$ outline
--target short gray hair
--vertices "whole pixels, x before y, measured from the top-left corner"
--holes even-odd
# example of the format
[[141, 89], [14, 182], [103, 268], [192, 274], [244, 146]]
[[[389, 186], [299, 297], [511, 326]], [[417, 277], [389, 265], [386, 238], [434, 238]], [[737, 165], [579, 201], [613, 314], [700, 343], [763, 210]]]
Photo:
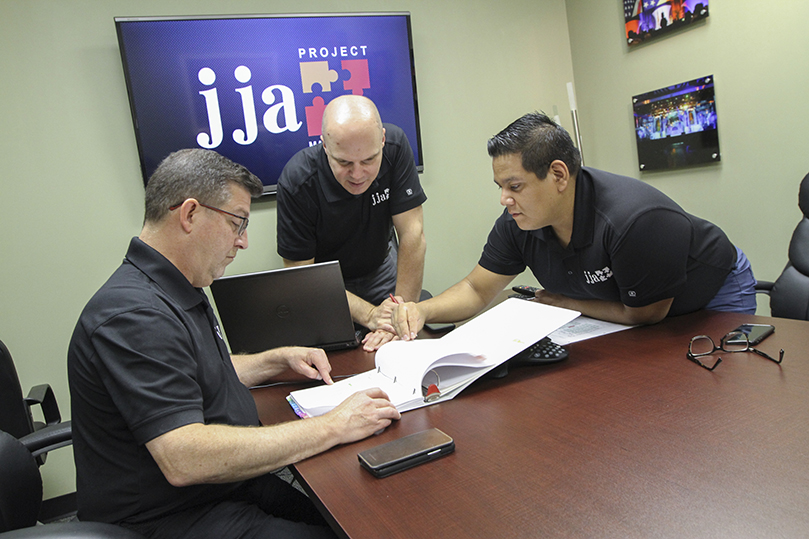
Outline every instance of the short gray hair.
[[172, 153], [161, 162], [148, 181], [145, 193], [145, 222], [156, 223], [162, 220], [169, 212], [169, 207], [182, 203], [189, 198], [195, 198], [201, 203], [216, 206], [225, 204], [230, 199], [230, 184], [234, 183], [245, 188], [253, 198], [260, 196], [263, 191], [263, 183], [245, 167], [236, 163], [214, 151], [199, 149], [184, 149]]

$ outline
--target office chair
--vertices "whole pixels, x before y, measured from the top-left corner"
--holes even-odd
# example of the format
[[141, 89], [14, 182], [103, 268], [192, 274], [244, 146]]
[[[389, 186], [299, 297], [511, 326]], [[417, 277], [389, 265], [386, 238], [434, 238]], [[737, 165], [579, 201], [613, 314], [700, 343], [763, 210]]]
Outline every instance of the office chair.
[[[0, 429], [18, 438], [25, 436], [42, 428], [51, 426], [61, 423], [61, 416], [55, 396], [49, 384], [40, 384], [31, 388], [27, 397], [23, 398], [22, 390], [14, 363], [11, 355], [4, 343], [0, 340]], [[39, 404], [45, 422], [34, 422], [31, 408]]]
[[801, 181], [799, 192], [799, 207], [803, 213], [803, 217], [793, 233], [788, 250], [788, 261], [784, 270], [775, 282], [759, 281], [756, 287], [756, 292], [770, 295], [770, 307], [772, 316], [802, 320], [809, 320], [809, 173]]
[[[29, 435], [37, 438], [32, 442], [28, 435], [19, 439], [6, 432], [0, 431], [0, 514], [0, 539], [46, 538], [127, 539], [143, 539], [136, 532], [110, 524], [93, 522], [61, 522], [52, 524], [38, 525], [38, 521], [42, 523], [41, 513], [43, 488], [39, 467], [35, 456], [41, 452], [53, 450], [61, 446], [64, 434], [53, 438], [53, 445], [43, 442], [43, 437], [39, 432]], [[35, 449], [26, 446], [30, 442]]]
[[[0, 340], [0, 430], [20, 440], [40, 466], [44, 463], [46, 452], [72, 444], [72, 427], [70, 421], [62, 422], [58, 405], [51, 387], [47, 383], [34, 386], [24, 398], [15, 366], [8, 348]], [[76, 505], [75, 492], [49, 499], [40, 503], [42, 509], [40, 518], [46, 520], [62, 518], [76, 513]], [[31, 408], [36, 405], [40, 405], [45, 422], [34, 421]], [[7, 466], [3, 461], [2, 466]]]

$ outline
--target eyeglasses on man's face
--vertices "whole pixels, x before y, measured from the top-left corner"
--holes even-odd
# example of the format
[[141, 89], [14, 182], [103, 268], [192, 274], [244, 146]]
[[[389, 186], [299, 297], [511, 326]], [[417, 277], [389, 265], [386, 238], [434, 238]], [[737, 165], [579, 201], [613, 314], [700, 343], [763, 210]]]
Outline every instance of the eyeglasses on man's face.
[[[213, 206], [208, 205], [198, 202], [199, 205], [208, 209], [227, 215], [231, 216], [240, 220], [240, 222], [237, 226], [237, 235], [242, 236], [248, 226], [249, 220], [247, 217], [241, 216]], [[169, 210], [172, 211], [180, 207], [182, 203], [169, 207]]]
[[767, 359], [779, 364], [782, 362], [784, 355], [784, 349], [780, 350], [779, 358], [776, 359], [761, 351], [752, 347], [749, 342], [748, 335], [742, 332], [735, 331], [729, 333], [722, 337], [718, 347], [711, 337], [706, 335], [699, 335], [692, 338], [686, 355], [687, 359], [708, 370], [712, 371], [722, 362], [722, 358], [718, 357], [711, 367], [699, 359], [712, 355], [715, 351], [720, 351], [728, 353], [745, 352], [753, 352]]

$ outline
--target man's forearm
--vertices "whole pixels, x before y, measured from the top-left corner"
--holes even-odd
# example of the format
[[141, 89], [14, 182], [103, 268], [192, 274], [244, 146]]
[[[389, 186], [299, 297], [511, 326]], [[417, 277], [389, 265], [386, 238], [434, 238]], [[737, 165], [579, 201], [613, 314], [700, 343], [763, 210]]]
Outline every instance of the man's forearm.
[[578, 311], [584, 315], [593, 318], [626, 325], [654, 324], [664, 319], [667, 315], [673, 301], [672, 297], [647, 306], [636, 308], [628, 307], [619, 301], [591, 300], [576, 300], [560, 294], [553, 294], [546, 291], [540, 291], [537, 296], [542, 303]]
[[212, 425], [194, 424], [179, 428], [146, 444], [169, 482], [176, 486], [186, 486], [205, 483], [222, 483], [240, 481], [261, 475], [319, 453], [338, 444], [339, 439], [329, 421], [324, 418], [315, 418], [305, 421], [296, 421], [268, 427], [237, 427], [225, 425]]
[[278, 348], [255, 354], [235, 354], [231, 355], [231, 360], [238, 376], [241, 382], [247, 387], [251, 387], [264, 382], [287, 369], [287, 365], [283, 358], [283, 348]]
[[146, 447], [168, 481], [177, 487], [205, 483], [225, 483], [253, 478], [320, 453], [336, 445], [360, 440], [386, 427], [401, 416], [380, 388], [356, 392], [335, 408], [323, 416], [264, 427], [251, 427], [193, 423], [170, 431], [147, 442]]
[[347, 297], [352, 318], [354, 322], [370, 329], [376, 329], [370, 327], [372, 325], [372, 313], [375, 306], [370, 303], [350, 292], [346, 291]]
[[419, 234], [415, 237], [405, 239], [399, 244], [397, 270], [396, 295], [403, 297], [405, 301], [419, 301], [423, 284], [424, 263], [426, 252], [426, 241], [423, 234]]

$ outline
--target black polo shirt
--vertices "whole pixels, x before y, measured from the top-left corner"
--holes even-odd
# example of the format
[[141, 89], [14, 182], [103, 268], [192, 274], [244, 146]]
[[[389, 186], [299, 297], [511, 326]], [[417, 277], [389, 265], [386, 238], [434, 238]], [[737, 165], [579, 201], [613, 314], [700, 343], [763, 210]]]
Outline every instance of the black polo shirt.
[[736, 262], [735, 248], [720, 228], [709, 222], [689, 214], [663, 193], [642, 181], [584, 167], [577, 175], [572, 239], [567, 248], [562, 248], [551, 227], [530, 231], [521, 231], [506, 210], [496, 221], [479, 262], [482, 267], [501, 275], [516, 275], [529, 267], [544, 289], [576, 299], [596, 299], [621, 302], [630, 307], [643, 307], [667, 298], [675, 298], [668, 315], [684, 314], [704, 307], [716, 294]]
[[290, 159], [282, 172], [277, 185], [277, 251], [281, 257], [291, 260], [308, 260], [314, 258], [315, 262], [339, 260], [344, 278], [349, 279], [365, 276], [379, 267], [386, 257], [392, 230], [392, 216], [416, 208], [427, 200], [420, 184], [411, 147], [403, 131], [395, 125], [385, 123], [386, 137], [380, 170], [377, 178], [363, 194], [354, 195], [345, 190], [334, 177], [322, 144], [303, 149]]
[[222, 499], [239, 484], [203, 485], [179, 488], [170, 485], [143, 444], [165, 433], [191, 423], [242, 425], [259, 425], [256, 407], [249, 391], [238, 379], [214, 315], [202, 290], [193, 287], [173, 264], [138, 238], [132, 239], [124, 262], [86, 305], [74, 331], [68, 351], [68, 369], [71, 397], [74, 455], [76, 460], [79, 519], [114, 522], [125, 520], [135, 522], [170, 513], [198, 503]]

